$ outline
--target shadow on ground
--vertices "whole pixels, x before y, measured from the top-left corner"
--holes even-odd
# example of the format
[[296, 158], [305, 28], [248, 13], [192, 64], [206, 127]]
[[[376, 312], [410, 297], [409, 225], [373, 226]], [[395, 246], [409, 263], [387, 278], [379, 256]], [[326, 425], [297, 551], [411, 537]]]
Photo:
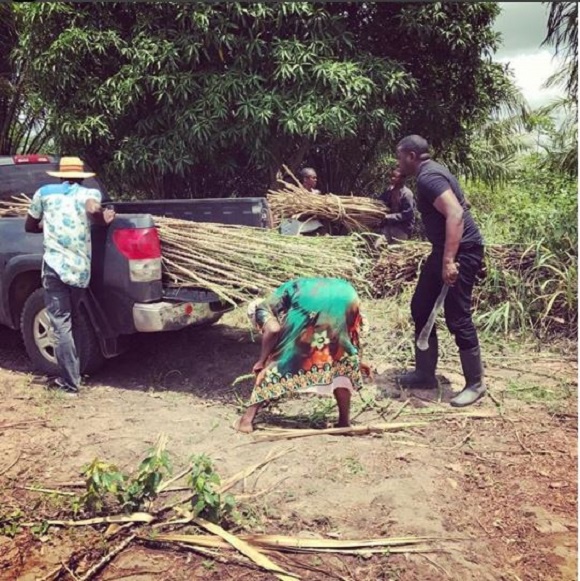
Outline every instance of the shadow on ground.
[[226, 402], [236, 401], [239, 396], [246, 398], [250, 393], [252, 386], [251, 382], [243, 382], [234, 388], [232, 384], [238, 377], [250, 373], [253, 365], [259, 356], [259, 343], [252, 341], [250, 331], [221, 324], [205, 329], [188, 328], [177, 332], [136, 335], [130, 349], [119, 357], [109, 360], [100, 372], [93, 377], [91, 381], [125, 389], [153, 391], [172, 391], [192, 394], [201, 398]]
[[[154, 391], [173, 391], [189, 393], [208, 399], [235, 400], [237, 394], [247, 398], [252, 387], [251, 382], [245, 382], [232, 390], [232, 384], [237, 377], [251, 372], [252, 367], [259, 355], [259, 343], [253, 341], [250, 331], [222, 324], [202, 329], [189, 328], [176, 332], [135, 335], [127, 352], [115, 358], [106, 361], [102, 369], [88, 379], [89, 386], [104, 384], [122, 389]], [[14, 372], [35, 373], [18, 332], [2, 327], [0, 331], [0, 367]]]
[[[129, 350], [119, 356], [106, 361], [102, 368], [87, 380], [89, 386], [107, 385], [114, 388], [151, 392], [169, 392], [188, 393], [206, 400], [237, 404], [249, 397], [253, 384], [250, 379], [233, 385], [237, 378], [251, 373], [252, 367], [259, 355], [259, 338], [243, 327], [226, 324], [219, 324], [208, 328], [188, 328], [174, 332], [133, 335]], [[426, 402], [447, 402], [454, 394], [450, 383], [444, 376], [439, 376], [441, 390], [402, 390], [397, 386], [395, 370], [374, 375], [374, 382], [384, 398], [407, 400], [410, 396]], [[0, 367], [11, 371], [36, 374], [27, 356], [19, 332], [2, 327], [0, 331]], [[261, 414], [268, 424], [286, 428], [297, 427], [326, 427], [321, 423], [314, 426], [311, 416], [282, 417], [265, 409]]]

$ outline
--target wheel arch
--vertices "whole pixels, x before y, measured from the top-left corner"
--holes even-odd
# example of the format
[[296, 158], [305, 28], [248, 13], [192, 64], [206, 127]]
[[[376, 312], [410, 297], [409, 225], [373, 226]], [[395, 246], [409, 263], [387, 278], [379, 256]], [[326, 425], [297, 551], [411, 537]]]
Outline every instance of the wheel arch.
[[27, 300], [33, 292], [42, 287], [41, 272], [35, 268], [17, 273], [13, 278], [8, 289], [8, 304], [11, 321], [14, 329], [20, 329], [20, 324], [22, 311]]

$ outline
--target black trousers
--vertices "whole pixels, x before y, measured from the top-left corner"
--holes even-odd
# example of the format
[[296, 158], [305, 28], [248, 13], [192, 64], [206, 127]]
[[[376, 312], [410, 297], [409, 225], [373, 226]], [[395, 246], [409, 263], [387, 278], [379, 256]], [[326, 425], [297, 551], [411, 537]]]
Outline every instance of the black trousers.
[[[476, 280], [476, 276], [482, 265], [484, 254], [483, 246], [477, 245], [460, 249], [456, 259], [459, 264], [459, 274], [457, 282], [449, 290], [444, 305], [445, 320], [449, 331], [454, 335], [456, 343], [460, 350], [472, 349], [479, 345], [478, 337], [472, 318], [472, 292]], [[443, 251], [438, 249], [434, 249], [426, 261], [421, 271], [411, 304], [411, 311], [417, 337], [427, 321], [443, 285], [442, 275]], [[434, 326], [432, 333], [434, 336], [436, 331]]]

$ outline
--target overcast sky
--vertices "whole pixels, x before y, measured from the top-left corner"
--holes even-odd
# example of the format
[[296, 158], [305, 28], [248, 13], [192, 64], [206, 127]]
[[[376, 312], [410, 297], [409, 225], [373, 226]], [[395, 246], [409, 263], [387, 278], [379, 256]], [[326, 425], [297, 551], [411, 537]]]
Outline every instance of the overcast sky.
[[559, 60], [553, 56], [553, 49], [549, 47], [539, 48], [546, 35], [549, 5], [539, 2], [499, 2], [502, 12], [495, 21], [495, 29], [502, 34], [503, 44], [496, 54], [496, 59], [503, 63], [509, 63], [517, 84], [523, 92], [532, 109], [543, 105], [563, 94], [563, 90], [556, 88], [546, 89], [542, 87], [547, 78], [557, 69]]

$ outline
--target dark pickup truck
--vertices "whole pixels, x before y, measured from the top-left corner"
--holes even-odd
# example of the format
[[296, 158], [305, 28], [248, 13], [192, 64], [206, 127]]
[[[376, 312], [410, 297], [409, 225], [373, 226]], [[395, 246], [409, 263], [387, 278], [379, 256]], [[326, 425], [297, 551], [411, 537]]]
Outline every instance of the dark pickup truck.
[[[83, 297], [75, 315], [75, 337], [83, 374], [93, 372], [108, 358], [114, 357], [126, 349], [134, 333], [178, 330], [190, 325], [205, 326], [216, 322], [231, 306], [221, 301], [214, 293], [194, 288], [171, 288], [163, 285], [161, 269], [161, 250], [153, 215], [168, 216], [194, 221], [271, 227], [270, 213], [265, 198], [242, 198], [238, 199], [218, 199], [126, 202], [114, 203], [116, 217], [110, 227], [92, 225], [92, 270], [90, 287]], [[26, 350], [35, 367], [51, 375], [57, 371], [52, 332], [44, 305], [41, 278], [43, 235], [24, 233], [24, 218], [0, 217], [0, 324], [21, 331]], [[59, 157], [32, 155], [8, 157], [0, 155], [0, 199], [8, 199], [13, 195], [24, 193], [31, 197], [39, 186], [59, 180], [47, 176], [46, 171], [57, 168]], [[84, 182], [87, 187], [97, 187], [107, 197], [101, 185], [92, 178]]]

